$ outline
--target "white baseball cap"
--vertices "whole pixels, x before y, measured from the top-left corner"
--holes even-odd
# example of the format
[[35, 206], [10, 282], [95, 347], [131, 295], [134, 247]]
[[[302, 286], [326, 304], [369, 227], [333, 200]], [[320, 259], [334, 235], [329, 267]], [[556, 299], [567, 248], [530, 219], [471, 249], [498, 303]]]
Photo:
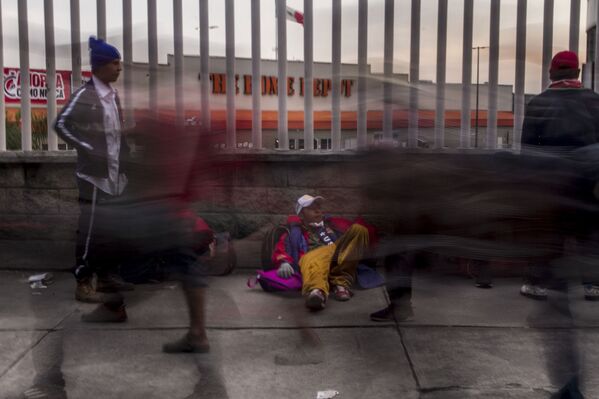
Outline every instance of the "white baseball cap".
[[297, 200], [296, 209], [296, 214], [298, 214], [299, 215], [303, 208], [305, 208], [311, 206], [315, 201], [319, 200], [323, 200], [325, 199], [321, 196], [316, 196], [314, 197], [310, 195], [306, 194], [305, 194]]

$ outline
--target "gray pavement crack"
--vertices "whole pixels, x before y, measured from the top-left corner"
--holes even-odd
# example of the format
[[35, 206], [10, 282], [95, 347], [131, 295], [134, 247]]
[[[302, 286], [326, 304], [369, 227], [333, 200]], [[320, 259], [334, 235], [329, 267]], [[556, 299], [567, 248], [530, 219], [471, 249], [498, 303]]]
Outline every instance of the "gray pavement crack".
[[472, 390], [472, 387], [466, 387], [455, 385], [451, 385], [453, 386], [436, 387], [426, 388], [420, 388], [419, 386], [419, 392], [423, 394], [434, 393], [434, 392], [455, 391], [468, 390]]
[[411, 372], [417, 388], [420, 393], [422, 389], [421, 386], [420, 381], [416, 372], [412, 359], [405, 343], [405, 339], [402, 333], [401, 329], [399, 325], [396, 325], [396, 329], [400, 338], [401, 345], [407, 360], [410, 367]]
[[19, 331], [36, 331], [45, 332], [44, 334], [25, 350], [12, 362], [8, 366], [5, 370], [0, 373], [0, 380], [25, 357], [29, 353], [33, 350], [48, 336], [53, 332], [58, 330], [58, 327], [77, 310], [74, 310], [70, 312], [57, 322], [55, 326], [49, 329], [45, 330], [35, 330], [37, 329], [29, 330], [16, 330]]
[[[525, 326], [499, 326], [477, 325], [438, 325], [428, 324], [398, 323], [398, 325], [387, 323], [381, 323], [374, 325], [331, 325], [309, 326], [310, 329], [372, 329], [391, 328], [414, 329], [424, 328], [431, 329], [444, 329], [449, 328], [464, 329], [505, 330], [553, 331], [571, 330], [578, 331], [590, 331], [599, 330], [599, 326], [581, 326], [567, 327], [553, 326], [541, 327], [537, 326], [533, 327]], [[207, 330], [220, 330], [225, 331], [229, 330], [233, 331], [238, 330], [292, 330], [305, 328], [305, 326], [254, 326], [247, 325], [243, 326], [208, 326]], [[156, 326], [134, 327], [108, 327], [104, 326], [90, 327], [85, 327], [86, 330], [118, 330], [127, 331], [146, 330], [150, 331], [155, 330], [159, 331], [164, 330], [183, 330], [189, 328], [185, 325], [177, 325], [173, 326]], [[26, 332], [51, 332], [60, 331], [64, 328], [57, 325], [56, 327], [48, 328], [0, 328], [0, 332], [13, 332], [17, 331]]]
[[539, 388], [531, 387], [529, 388], [521, 386], [519, 387], [515, 387], [510, 384], [505, 385], [507, 386], [501, 387], [484, 388], [472, 386], [466, 386], [452, 385], [439, 387], [419, 388], [419, 392], [424, 395], [433, 393], [444, 392], [467, 391], [512, 391], [517, 392], [524, 391], [531, 392], [529, 391], [544, 393], [548, 394], [552, 394], [554, 392], [552, 390], [545, 388]]

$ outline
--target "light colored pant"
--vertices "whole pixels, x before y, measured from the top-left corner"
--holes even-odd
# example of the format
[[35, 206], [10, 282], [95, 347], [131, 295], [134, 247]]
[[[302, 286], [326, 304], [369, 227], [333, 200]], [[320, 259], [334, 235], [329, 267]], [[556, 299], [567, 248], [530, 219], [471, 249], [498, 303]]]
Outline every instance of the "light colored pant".
[[[357, 267], [359, 261], [368, 247], [369, 243], [369, 238], [368, 231], [364, 226], [353, 224], [333, 245], [322, 246], [308, 252], [300, 259], [299, 263], [303, 281], [302, 292], [304, 295], [315, 289], [320, 289], [328, 296], [331, 286], [337, 286], [350, 287], [354, 281]], [[337, 261], [333, 262], [334, 255], [337, 257]]]

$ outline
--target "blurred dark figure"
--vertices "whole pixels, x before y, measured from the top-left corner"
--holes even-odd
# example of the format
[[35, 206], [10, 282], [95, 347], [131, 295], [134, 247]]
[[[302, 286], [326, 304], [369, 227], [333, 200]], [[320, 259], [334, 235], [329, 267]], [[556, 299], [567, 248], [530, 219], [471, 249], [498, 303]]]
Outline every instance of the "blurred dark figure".
[[[110, 292], [132, 289], [132, 285], [126, 283], [116, 277], [115, 269], [121, 256], [118, 243], [106, 234], [110, 227], [110, 207], [123, 193], [127, 186], [126, 164], [130, 151], [122, 131], [124, 123], [118, 95], [111, 85], [117, 80], [121, 71], [121, 56], [117, 49], [100, 39], [89, 37], [89, 43], [92, 78], [72, 95], [68, 103], [62, 110], [55, 123], [55, 131], [65, 142], [76, 148], [78, 156], [76, 173], [79, 196], [80, 215], [77, 234], [76, 253], [76, 262], [73, 270], [77, 283], [75, 297], [78, 301], [99, 303], [110, 300], [100, 292]], [[96, 286], [91, 283], [95, 273], [98, 278]]]
[[[208, 154], [198, 141], [197, 132], [187, 131], [184, 127], [155, 115], [139, 118], [131, 134], [140, 145], [140, 150], [131, 160], [131, 185], [126, 197], [121, 198], [117, 206], [112, 208], [111, 234], [127, 248], [128, 255], [120, 266], [127, 272], [127, 263], [142, 259], [158, 259], [168, 269], [169, 275], [181, 280], [190, 318], [190, 327], [186, 335], [178, 341], [163, 345], [163, 351], [169, 353], [183, 352], [204, 353], [210, 351], [206, 334], [204, 311], [206, 284], [198, 257], [207, 251], [213, 239], [212, 231], [197, 228], [198, 219], [190, 205], [195, 192], [191, 182], [197, 180], [197, 172], [210, 162]], [[85, 322], [123, 322], [127, 320], [123, 296], [113, 296], [114, 300], [107, 301], [90, 313], [82, 316]]]
[[[578, 55], [570, 51], [563, 51], [556, 54], [551, 62], [550, 75], [551, 83], [547, 89], [530, 101], [527, 107], [522, 131], [522, 153], [531, 155], [546, 153], [562, 157], [573, 157], [576, 150], [599, 142], [599, 96], [591, 90], [583, 88], [578, 78], [580, 73]], [[521, 294], [536, 299], [547, 299], [547, 284], [551, 277], [547, 262], [541, 261], [530, 265], [523, 285], [520, 290]], [[599, 284], [583, 270], [583, 283], [585, 300], [599, 300]], [[589, 220], [579, 219], [573, 214], [568, 214], [567, 230], [576, 229], [574, 235], [581, 240], [588, 232], [580, 230]], [[593, 189], [581, 181], [588, 194]], [[566, 235], [572, 231], [565, 231]]]
[[386, 288], [390, 303], [387, 307], [375, 312], [370, 315], [370, 320], [383, 322], [388, 321], [409, 321], [414, 315], [412, 304], [412, 277], [416, 262], [417, 255], [414, 251], [388, 255], [385, 259], [384, 265], [386, 272]]
[[[583, 87], [578, 79], [580, 72], [577, 54], [570, 51], [563, 51], [556, 54], [552, 60], [550, 72], [551, 83], [548, 89], [531, 100], [527, 109], [523, 126], [522, 143], [522, 153], [547, 155], [573, 160], [580, 175], [577, 182], [575, 199], [584, 206], [595, 207], [594, 186], [597, 179], [592, 153], [593, 145], [599, 142], [599, 95]], [[568, 296], [568, 284], [571, 277], [581, 275], [585, 300], [599, 300], [599, 283], [595, 270], [599, 259], [596, 255], [595, 229], [597, 213], [594, 209], [590, 212], [563, 211], [556, 220], [560, 227], [556, 239], [561, 247], [561, 254], [553, 259], [538, 260], [531, 263], [520, 291], [522, 295], [536, 299], [547, 299], [547, 287], [557, 291], [548, 311], [564, 318], [568, 327], [574, 327]], [[548, 370], [554, 384], [564, 387], [552, 397], [559, 398], [583, 398], [579, 388], [580, 365], [575, 331], [568, 329], [557, 351], [550, 351], [547, 358]], [[531, 325], [535, 326], [550, 314], [531, 316]]]

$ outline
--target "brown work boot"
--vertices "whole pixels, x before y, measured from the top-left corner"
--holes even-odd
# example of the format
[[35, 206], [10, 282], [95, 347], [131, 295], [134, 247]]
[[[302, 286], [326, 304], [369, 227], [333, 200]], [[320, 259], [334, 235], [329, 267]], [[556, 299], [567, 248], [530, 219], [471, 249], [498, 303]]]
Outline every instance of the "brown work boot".
[[78, 301], [88, 303], [102, 303], [106, 302], [106, 295], [98, 292], [93, 287], [91, 279], [87, 278], [82, 280], [77, 281], [77, 285], [75, 293], [75, 299]]
[[126, 291], [130, 291], [134, 290], [134, 285], [130, 283], [124, 281], [120, 276], [113, 274], [108, 275], [100, 277], [98, 277], [96, 285], [96, 291], [101, 292], [106, 292], [110, 293], [113, 292]]

